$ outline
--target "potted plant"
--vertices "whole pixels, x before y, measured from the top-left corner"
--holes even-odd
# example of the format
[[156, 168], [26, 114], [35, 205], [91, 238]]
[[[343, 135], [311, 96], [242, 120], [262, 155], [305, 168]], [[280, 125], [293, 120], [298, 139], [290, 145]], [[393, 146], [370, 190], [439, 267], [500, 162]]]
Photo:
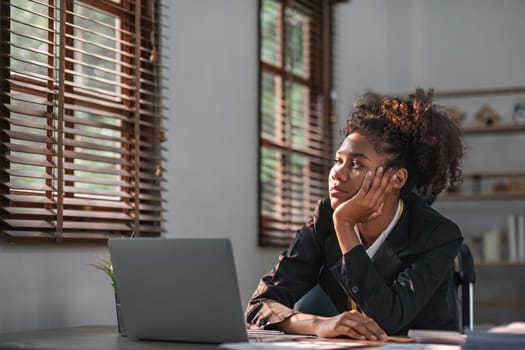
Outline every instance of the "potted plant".
[[118, 290], [112, 263], [110, 258], [104, 257], [98, 257], [98, 262], [94, 264], [90, 264], [90, 265], [103, 272], [110, 278], [111, 282], [114, 291], [116, 306], [116, 311], [118, 331], [121, 336], [126, 336], [121, 315], [121, 308], [118, 294]]

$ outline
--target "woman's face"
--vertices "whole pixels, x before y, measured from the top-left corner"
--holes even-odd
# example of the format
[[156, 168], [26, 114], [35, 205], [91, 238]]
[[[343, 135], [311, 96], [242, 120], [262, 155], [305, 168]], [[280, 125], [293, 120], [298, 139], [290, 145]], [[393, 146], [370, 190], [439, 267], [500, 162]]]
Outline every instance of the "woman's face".
[[359, 189], [366, 173], [371, 170], [373, 175], [375, 171], [380, 165], [384, 167], [387, 161], [386, 155], [375, 150], [374, 144], [367, 140], [367, 138], [358, 132], [353, 132], [346, 137], [336, 153], [333, 166], [330, 171], [329, 178], [329, 195], [332, 208], [335, 209], [342, 203], [353, 197]]

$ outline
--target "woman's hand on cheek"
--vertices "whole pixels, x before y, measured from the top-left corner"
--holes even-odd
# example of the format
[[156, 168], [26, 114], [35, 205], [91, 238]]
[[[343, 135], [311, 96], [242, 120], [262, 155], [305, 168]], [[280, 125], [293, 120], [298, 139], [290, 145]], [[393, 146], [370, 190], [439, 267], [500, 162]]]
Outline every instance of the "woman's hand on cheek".
[[354, 339], [367, 340], [381, 340], [385, 341], [387, 337], [386, 333], [379, 327], [375, 321], [364, 314], [355, 310], [351, 310], [327, 319], [318, 321], [317, 330], [317, 336], [322, 337], [331, 337], [346, 336]]
[[374, 172], [368, 171], [363, 180], [360, 188], [356, 194], [351, 198], [337, 207], [333, 214], [334, 222], [346, 222], [349, 224], [355, 224], [369, 221], [377, 217], [381, 214], [384, 203], [387, 196], [392, 189], [392, 169], [388, 169], [385, 173], [382, 167], [378, 167]]

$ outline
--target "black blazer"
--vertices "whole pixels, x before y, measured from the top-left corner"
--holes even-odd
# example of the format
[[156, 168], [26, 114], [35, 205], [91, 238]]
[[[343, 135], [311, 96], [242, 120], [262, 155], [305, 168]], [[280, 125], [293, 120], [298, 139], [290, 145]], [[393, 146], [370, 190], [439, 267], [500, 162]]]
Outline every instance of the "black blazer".
[[294, 314], [293, 305], [318, 282], [340, 312], [348, 310], [349, 295], [357, 304], [359, 309], [375, 320], [388, 334], [406, 334], [409, 329], [433, 329], [458, 330], [458, 322], [453, 274], [453, 264], [463, 238], [458, 226], [434, 210], [415, 194], [404, 199], [404, 211], [399, 221], [371, 260], [362, 246], [357, 246], [343, 256], [339, 247], [332, 220], [333, 211], [328, 200], [320, 201], [311, 220], [297, 232], [289, 248], [280, 255], [279, 261], [271, 271], [262, 278], [249, 303], [246, 312], [246, 320], [250, 326], [268, 328]]

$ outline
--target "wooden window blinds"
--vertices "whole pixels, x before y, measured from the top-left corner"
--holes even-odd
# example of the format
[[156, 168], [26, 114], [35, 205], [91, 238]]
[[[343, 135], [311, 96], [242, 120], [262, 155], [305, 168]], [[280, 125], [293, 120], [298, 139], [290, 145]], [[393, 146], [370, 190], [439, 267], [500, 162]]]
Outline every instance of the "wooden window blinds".
[[158, 70], [159, 60], [157, 41], [159, 27], [156, 23], [157, 2], [152, 0], [1, 0], [0, 85], [0, 118], [1, 128], [0, 181], [1, 238], [11, 242], [44, 241], [58, 243], [68, 241], [106, 241], [109, 237], [132, 236], [157, 236], [161, 234], [162, 206], [161, 126]]
[[327, 178], [330, 165], [332, 136], [330, 119], [331, 59], [331, 1], [313, 0], [261, 0], [259, 12], [260, 35], [259, 42], [260, 70], [259, 85], [259, 136], [260, 143], [259, 166], [259, 207], [260, 221], [259, 244], [265, 246], [287, 246], [295, 232], [312, 212], [318, 200], [327, 196]]

